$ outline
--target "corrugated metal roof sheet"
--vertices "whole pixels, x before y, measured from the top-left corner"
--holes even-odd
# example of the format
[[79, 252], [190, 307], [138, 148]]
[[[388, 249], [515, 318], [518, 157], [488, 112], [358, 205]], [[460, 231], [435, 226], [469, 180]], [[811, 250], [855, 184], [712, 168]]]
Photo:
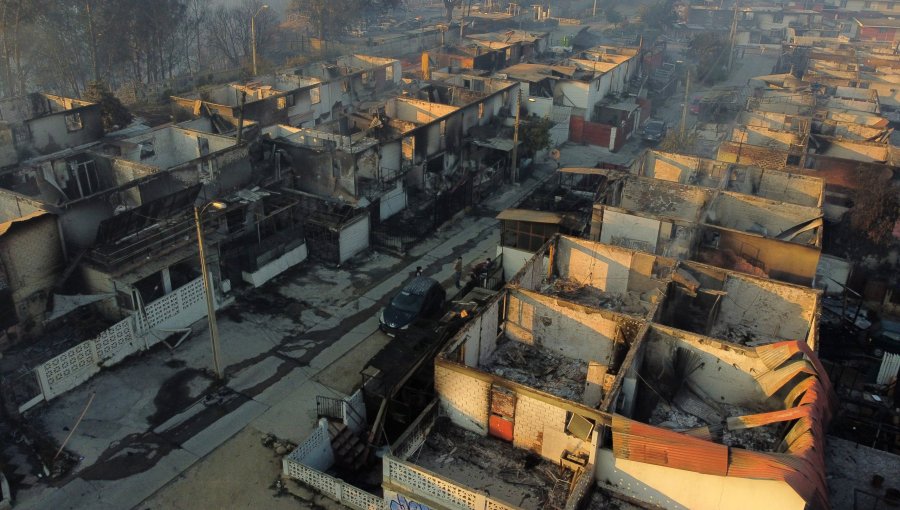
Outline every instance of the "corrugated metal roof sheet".
[[523, 221], [527, 222], [553, 224], [562, 224], [564, 217], [561, 213], [521, 209], [507, 209], [499, 213], [496, 218], [500, 220]]
[[614, 415], [612, 424], [613, 434], [613, 450], [616, 457], [646, 463], [714, 475], [726, 476], [728, 468], [728, 447], [723, 445], [631, 420], [619, 415]]
[[[791, 341], [757, 347], [755, 352], [770, 370], [757, 378], [769, 396], [793, 381], [797, 381], [784, 399], [786, 410], [729, 418], [728, 428], [749, 428], [775, 423], [791, 423], [790, 428], [775, 452], [761, 452], [729, 447], [687, 435], [633, 421], [617, 415], [613, 417], [613, 448], [615, 457], [702, 473], [743, 478], [783, 481], [792, 487], [808, 504], [808, 508], [825, 510], [829, 507], [824, 455], [825, 432], [832, 413], [834, 398], [827, 375], [815, 354], [805, 342]], [[796, 376], [808, 374], [798, 381]]]

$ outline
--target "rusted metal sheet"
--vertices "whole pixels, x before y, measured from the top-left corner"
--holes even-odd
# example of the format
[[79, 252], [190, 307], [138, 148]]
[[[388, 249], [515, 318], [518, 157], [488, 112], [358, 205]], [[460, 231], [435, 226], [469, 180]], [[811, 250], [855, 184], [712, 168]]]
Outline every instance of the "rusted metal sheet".
[[772, 412], [730, 417], [727, 418], [727, 426], [729, 430], [734, 430], [752, 428], [785, 421], [791, 421], [805, 416], [809, 412], [803, 409], [796, 407]]
[[619, 458], [708, 474], [724, 476], [728, 473], [728, 447], [679, 433], [648, 425], [616, 415], [613, 418], [613, 448], [615, 456]]

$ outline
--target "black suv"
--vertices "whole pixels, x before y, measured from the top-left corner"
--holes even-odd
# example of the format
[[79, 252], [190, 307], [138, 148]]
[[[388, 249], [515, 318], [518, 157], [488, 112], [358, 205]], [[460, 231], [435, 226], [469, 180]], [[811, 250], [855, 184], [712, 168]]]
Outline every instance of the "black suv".
[[389, 334], [393, 334], [400, 330], [404, 330], [417, 320], [435, 318], [442, 314], [445, 298], [445, 292], [441, 284], [432, 278], [424, 277], [416, 277], [410, 282], [393, 298], [388, 306], [382, 311], [379, 320], [381, 330]]
[[645, 125], [642, 132], [642, 138], [645, 142], [652, 143], [658, 143], [663, 140], [667, 132], [667, 123], [660, 120], [650, 120]]

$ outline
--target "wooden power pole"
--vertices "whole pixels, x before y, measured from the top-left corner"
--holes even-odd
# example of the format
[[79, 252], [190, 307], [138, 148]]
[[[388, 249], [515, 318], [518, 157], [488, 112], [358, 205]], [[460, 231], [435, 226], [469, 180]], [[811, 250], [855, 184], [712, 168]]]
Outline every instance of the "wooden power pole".
[[521, 87], [521, 83], [520, 83], [517, 96], [516, 104], [513, 139], [512, 158], [512, 170], [511, 175], [513, 183], [518, 182], [518, 163], [517, 159], [518, 155], [518, 145], [520, 122], [521, 101], [522, 97]]

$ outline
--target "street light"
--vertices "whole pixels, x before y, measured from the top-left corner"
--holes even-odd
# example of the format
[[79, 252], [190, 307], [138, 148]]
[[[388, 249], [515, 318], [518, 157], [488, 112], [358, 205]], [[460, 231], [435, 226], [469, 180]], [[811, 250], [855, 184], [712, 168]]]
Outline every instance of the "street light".
[[215, 371], [216, 379], [223, 380], [223, 375], [220, 362], [218, 328], [217, 330], [215, 311], [212, 283], [208, 270], [205, 251], [204, 240], [201, 218], [206, 209], [210, 207], [217, 210], [221, 210], [227, 207], [225, 203], [217, 201], [211, 201], [201, 207], [194, 207], [195, 219], [202, 276], [206, 299], [211, 340], [213, 362]]
[[258, 8], [258, 9], [251, 19], [251, 39], [252, 61], [252, 70], [253, 76], [257, 76], [257, 68], [256, 45], [256, 41], [255, 20], [256, 16], [263, 10], [269, 8], [268, 4], [264, 4]]

